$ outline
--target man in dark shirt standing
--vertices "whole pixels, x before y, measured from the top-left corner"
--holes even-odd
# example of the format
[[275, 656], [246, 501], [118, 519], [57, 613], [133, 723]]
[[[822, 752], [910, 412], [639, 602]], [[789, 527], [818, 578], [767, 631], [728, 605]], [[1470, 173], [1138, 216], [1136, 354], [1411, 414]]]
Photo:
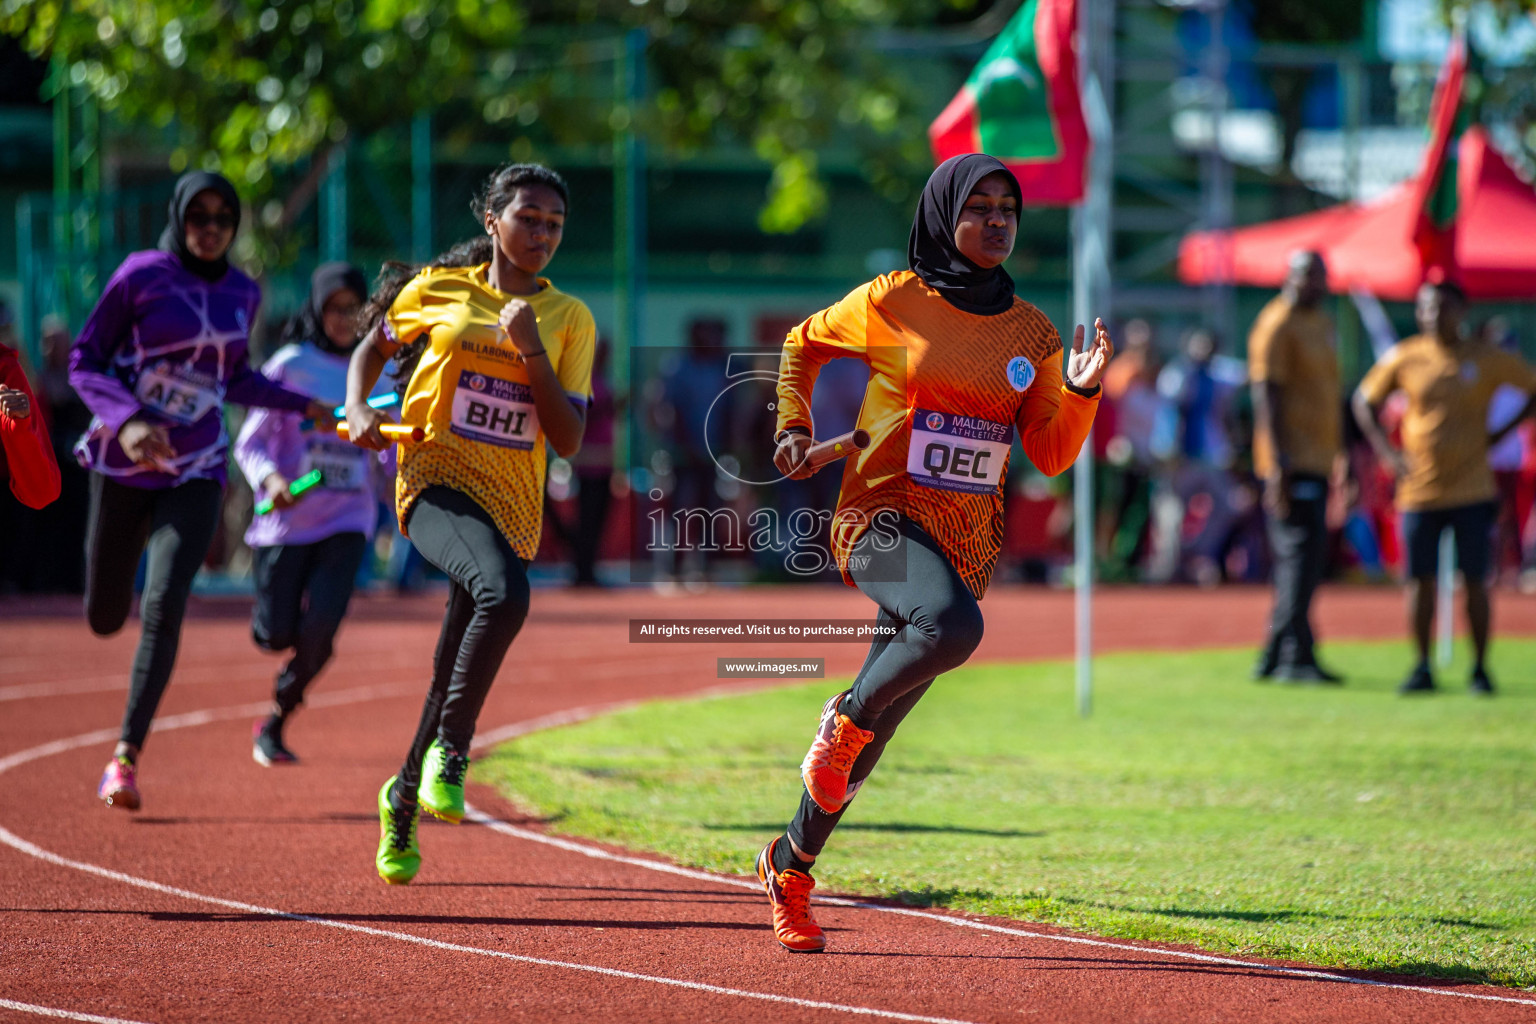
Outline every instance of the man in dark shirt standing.
[[1319, 308], [1326, 291], [1326, 265], [1317, 252], [1300, 251], [1292, 255], [1282, 293], [1266, 305], [1255, 322], [1249, 340], [1249, 367], [1254, 409], [1254, 467], [1262, 481], [1274, 566], [1275, 604], [1265, 646], [1253, 673], [1257, 680], [1338, 684], [1341, 678], [1317, 665], [1309, 605], [1326, 568], [1327, 546], [1326, 508], [1330, 475], [1342, 449], [1340, 377], [1331, 319]]

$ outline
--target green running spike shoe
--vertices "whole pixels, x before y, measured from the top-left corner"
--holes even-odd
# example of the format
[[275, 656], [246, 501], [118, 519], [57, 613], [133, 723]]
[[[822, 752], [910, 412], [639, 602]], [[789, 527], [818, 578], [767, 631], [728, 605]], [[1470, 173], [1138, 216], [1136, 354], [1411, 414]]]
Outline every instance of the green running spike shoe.
[[390, 884], [409, 884], [420, 869], [421, 857], [416, 837], [419, 812], [415, 805], [397, 810], [389, 803], [389, 794], [397, 779], [392, 776], [384, 785], [378, 796], [378, 805], [381, 834], [376, 860], [377, 869], [381, 879]]
[[468, 755], [459, 754], [443, 746], [440, 740], [434, 739], [425, 754], [422, 766], [422, 781], [419, 793], [420, 806], [436, 817], [454, 824], [461, 822], [465, 813], [464, 781], [469, 763]]

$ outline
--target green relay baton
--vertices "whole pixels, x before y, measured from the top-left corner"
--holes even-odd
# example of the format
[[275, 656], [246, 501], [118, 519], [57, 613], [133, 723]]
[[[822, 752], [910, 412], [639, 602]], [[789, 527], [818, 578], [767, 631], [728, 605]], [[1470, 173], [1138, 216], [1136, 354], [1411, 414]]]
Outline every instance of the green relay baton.
[[[315, 469], [292, 481], [287, 488], [288, 493], [294, 497], [298, 497], [310, 489], [320, 484], [322, 480], [322, 473], [320, 469]], [[273, 511], [273, 501], [269, 498], [264, 498], [255, 505], [255, 513], [260, 516]]]

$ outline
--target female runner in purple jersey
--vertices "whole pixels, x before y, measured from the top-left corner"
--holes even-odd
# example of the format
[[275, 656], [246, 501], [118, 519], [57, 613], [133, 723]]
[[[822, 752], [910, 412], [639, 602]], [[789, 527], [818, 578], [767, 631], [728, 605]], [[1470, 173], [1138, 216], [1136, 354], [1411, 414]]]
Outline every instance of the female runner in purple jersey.
[[224, 402], [299, 411], [321, 420], [330, 417], [327, 406], [272, 382], [248, 366], [249, 329], [260, 301], [259, 285], [228, 263], [227, 254], [239, 222], [240, 201], [232, 185], [220, 175], [200, 172], [184, 175], [176, 184], [159, 250], [134, 252], [118, 267], [86, 322], [70, 355], [70, 381], [95, 417], [75, 451], [80, 463], [92, 472], [87, 537], [86, 615], [92, 631], [105, 637], [120, 629], [128, 616], [140, 554], [149, 551], [140, 607], [141, 637], [131, 669], [129, 696], [118, 744], [97, 793], [108, 805], [137, 810], [136, 761], [175, 661], [182, 620], [193, 581], [215, 532], [226, 474], [228, 440], [223, 417]]

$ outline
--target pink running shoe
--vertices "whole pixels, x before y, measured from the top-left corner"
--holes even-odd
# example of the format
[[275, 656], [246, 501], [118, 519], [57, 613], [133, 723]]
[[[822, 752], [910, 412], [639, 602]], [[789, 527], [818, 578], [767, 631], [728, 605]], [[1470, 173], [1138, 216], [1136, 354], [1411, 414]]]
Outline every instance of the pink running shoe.
[[816, 734], [801, 766], [802, 779], [811, 798], [826, 813], [836, 813], [851, 799], [858, 786], [849, 786], [849, 777], [853, 764], [864, 747], [874, 738], [874, 732], [858, 728], [852, 720], [838, 711], [842, 699], [847, 695], [846, 691], [833, 697], [825, 704]]
[[130, 811], [138, 810], [141, 802], [139, 791], [136, 784], [136, 771], [134, 763], [123, 757], [115, 757], [108, 765], [103, 773], [98, 790], [98, 798], [102, 800], [109, 806], [119, 806]]

